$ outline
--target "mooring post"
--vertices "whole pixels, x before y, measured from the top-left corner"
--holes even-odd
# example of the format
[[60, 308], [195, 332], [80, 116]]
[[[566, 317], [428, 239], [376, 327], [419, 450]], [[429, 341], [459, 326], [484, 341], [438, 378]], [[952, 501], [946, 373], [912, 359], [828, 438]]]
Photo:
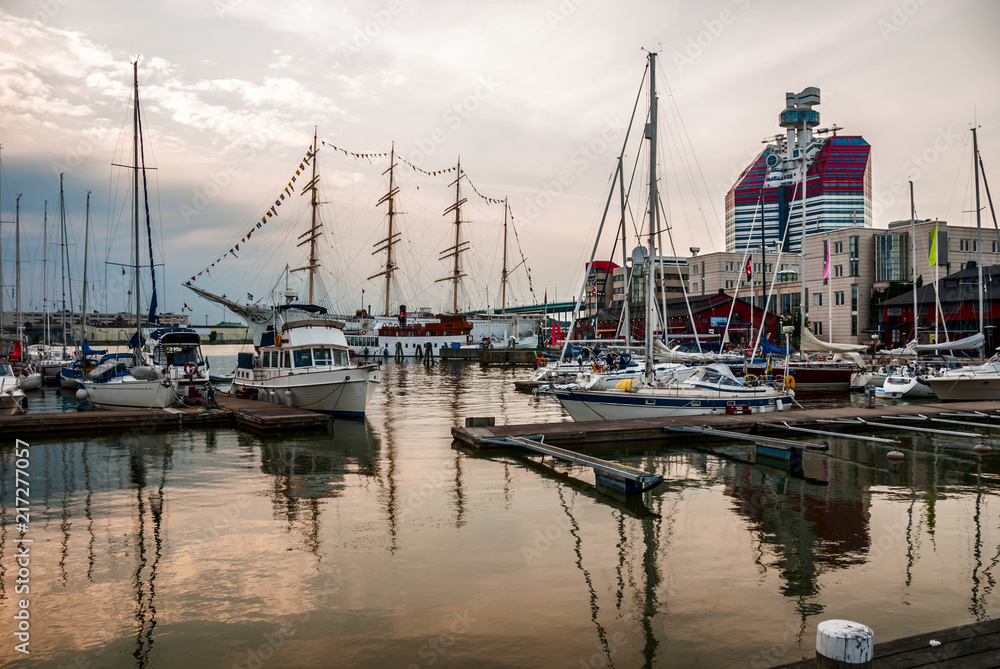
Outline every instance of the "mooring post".
[[867, 669], [872, 667], [874, 644], [874, 632], [869, 626], [847, 620], [833, 619], [820, 622], [817, 628], [816, 647], [816, 669], [850, 668]]

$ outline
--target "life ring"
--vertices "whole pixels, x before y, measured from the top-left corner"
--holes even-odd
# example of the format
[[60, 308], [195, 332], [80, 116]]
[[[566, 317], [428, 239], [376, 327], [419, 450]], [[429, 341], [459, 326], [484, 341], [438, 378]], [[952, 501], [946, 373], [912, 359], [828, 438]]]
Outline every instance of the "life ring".
[[361, 335], [367, 335], [367, 330], [363, 330], [365, 329], [361, 330]]
[[199, 366], [196, 362], [192, 367], [190, 362], [184, 364], [184, 371], [185, 375], [193, 376], [197, 375], [199, 370]]
[[784, 380], [784, 384], [785, 388], [790, 389], [794, 389], [795, 385], [795, 381], [793, 375], [787, 375]]

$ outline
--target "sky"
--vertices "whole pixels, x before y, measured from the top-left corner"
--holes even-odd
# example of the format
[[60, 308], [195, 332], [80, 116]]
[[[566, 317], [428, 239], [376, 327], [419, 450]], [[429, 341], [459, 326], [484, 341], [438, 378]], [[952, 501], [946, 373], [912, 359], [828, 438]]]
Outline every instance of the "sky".
[[[131, 59], [141, 53], [138, 70], [147, 174], [160, 311], [187, 312], [194, 324], [234, 319], [181, 286], [184, 280], [243, 302], [265, 300], [283, 286], [282, 269], [306, 264], [296, 239], [308, 228], [307, 197], [279, 198], [319, 133], [325, 279], [334, 307], [344, 313], [385, 299], [374, 245], [385, 236], [386, 156], [356, 157], [329, 148], [360, 154], [397, 153], [401, 242], [392, 303], [449, 310], [451, 266], [439, 256], [454, 243], [453, 218], [443, 214], [454, 198], [454, 172], [429, 176], [462, 162], [464, 238], [470, 241], [461, 307], [499, 305], [504, 207], [495, 203], [507, 197], [511, 216], [508, 305], [575, 298], [592, 248], [634, 103], [645, 104], [646, 50], [656, 51], [661, 119], [661, 189], [676, 252], [724, 250], [724, 194], [777, 127], [785, 93], [818, 86], [822, 124], [863, 136], [872, 146], [875, 228], [910, 216], [906, 182], [913, 179], [917, 216], [971, 226], [971, 125], [976, 122], [988, 179], [1000, 161], [1000, 4], [990, 0], [801, 1], [555, 0], [474, 3], [419, 0], [272, 3], [261, 0], [149, 0], [141, 3], [104, 0], [4, 0], [0, 8], [0, 188], [4, 310], [12, 310], [15, 275], [14, 197], [20, 193], [22, 310], [41, 310], [43, 297], [60, 306], [59, 173], [63, 173], [72, 300], [78, 306], [82, 283], [86, 192], [91, 191], [87, 310], [129, 310], [132, 254], [129, 171], [114, 165], [132, 162]], [[42, 278], [44, 201], [49, 219], [48, 278]], [[626, 174], [642, 152], [625, 147]], [[283, 203], [269, 220], [265, 214], [277, 199]], [[301, 294], [303, 272], [290, 279]]]

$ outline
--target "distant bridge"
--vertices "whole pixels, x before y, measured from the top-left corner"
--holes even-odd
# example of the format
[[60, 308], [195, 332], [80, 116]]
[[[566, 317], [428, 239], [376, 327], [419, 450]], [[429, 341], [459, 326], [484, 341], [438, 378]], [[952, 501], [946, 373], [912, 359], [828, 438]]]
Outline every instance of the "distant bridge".
[[[567, 320], [571, 317], [576, 305], [576, 301], [568, 302], [550, 302], [546, 304], [541, 304], [513, 307], [507, 307], [502, 313], [495, 309], [493, 311], [493, 315], [511, 314], [518, 315], [536, 315], [538, 316], [547, 315], [558, 320]], [[486, 309], [463, 312], [469, 316], [480, 316], [489, 313]]]

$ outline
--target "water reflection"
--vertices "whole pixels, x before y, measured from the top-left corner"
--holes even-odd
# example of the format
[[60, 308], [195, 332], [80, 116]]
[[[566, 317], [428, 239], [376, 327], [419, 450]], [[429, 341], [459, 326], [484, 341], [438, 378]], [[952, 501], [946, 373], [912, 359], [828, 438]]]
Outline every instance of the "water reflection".
[[302, 534], [306, 548], [321, 561], [321, 500], [342, 497], [349, 488], [345, 478], [353, 473], [363, 479], [376, 479], [378, 474], [379, 442], [365, 420], [339, 419], [333, 421], [329, 434], [324, 438], [305, 435], [289, 438], [252, 438], [260, 454], [260, 471], [272, 478], [267, 494], [272, 503], [273, 517], [285, 523], [287, 532], [297, 531]]
[[[449, 429], [469, 416], [497, 416], [499, 422], [524, 423], [565, 419], [560, 408], [505, 388], [511, 372], [469, 365], [388, 365], [368, 421], [335, 421], [331, 433], [266, 437], [222, 429], [34, 444], [32, 462], [35, 537], [41, 576], [33, 617], [49, 646], [37, 655], [41, 664], [70, 666], [81, 653], [92, 666], [245, 666], [250, 652], [291, 623], [295, 631], [263, 666], [317, 666], [333, 652], [350, 655], [351, 666], [427, 666], [419, 651], [442, 636], [441, 619], [467, 611], [477, 621], [438, 657], [434, 666], [579, 666], [579, 656], [592, 666], [746, 666], [754, 645], [771, 646], [788, 624], [799, 649], [810, 649], [810, 628], [822, 617], [869, 610], [882, 639], [996, 616], [1000, 537], [997, 508], [1000, 456], [973, 456], [969, 440], [911, 435], [899, 445], [908, 458], [898, 465], [885, 460], [886, 447], [833, 438], [829, 455], [810, 454], [798, 465], [756, 458], [746, 446], [722, 443], [707, 450], [669, 442], [602, 455], [665, 475], [665, 483], [642, 498], [619, 498], [595, 486], [591, 469], [512, 451], [474, 453], [452, 446]], [[13, 578], [10, 566], [14, 465], [10, 449], [1, 447], [0, 460], [0, 618], [10, 619]], [[551, 525], [551, 546], [528, 562], [521, 552]], [[333, 577], [338, 585], [319, 598], [317, 585]]]

